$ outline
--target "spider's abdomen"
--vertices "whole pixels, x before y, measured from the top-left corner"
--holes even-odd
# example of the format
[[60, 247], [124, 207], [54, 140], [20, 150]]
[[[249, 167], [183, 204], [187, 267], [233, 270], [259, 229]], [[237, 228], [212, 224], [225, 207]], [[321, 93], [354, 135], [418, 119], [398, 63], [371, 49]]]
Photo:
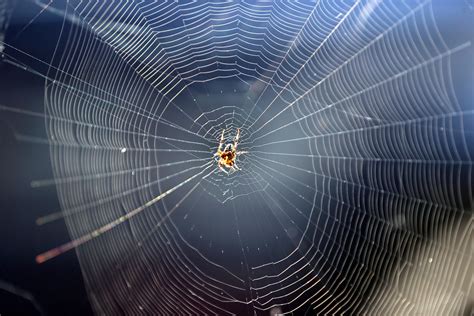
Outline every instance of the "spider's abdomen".
[[236, 157], [235, 152], [231, 151], [225, 151], [220, 154], [221, 162], [221, 163], [230, 167], [234, 165], [235, 155]]

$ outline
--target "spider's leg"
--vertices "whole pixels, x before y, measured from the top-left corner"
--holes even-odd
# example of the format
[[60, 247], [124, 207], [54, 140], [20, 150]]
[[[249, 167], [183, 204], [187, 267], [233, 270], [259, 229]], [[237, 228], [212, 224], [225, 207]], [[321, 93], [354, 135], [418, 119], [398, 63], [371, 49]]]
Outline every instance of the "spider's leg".
[[237, 150], [237, 148], [240, 136], [240, 128], [237, 129], [236, 137], [234, 139], [234, 150]]
[[228, 172], [225, 170], [223, 165], [221, 161], [219, 159], [218, 164], [218, 166], [220, 170], [226, 173]]
[[220, 165], [219, 164], [219, 169], [223, 172], [227, 174], [229, 174], [227, 170], [226, 170]]
[[222, 131], [220, 140], [219, 145], [218, 151], [222, 151], [222, 147], [224, 144], [224, 137], [225, 129], [222, 130]]

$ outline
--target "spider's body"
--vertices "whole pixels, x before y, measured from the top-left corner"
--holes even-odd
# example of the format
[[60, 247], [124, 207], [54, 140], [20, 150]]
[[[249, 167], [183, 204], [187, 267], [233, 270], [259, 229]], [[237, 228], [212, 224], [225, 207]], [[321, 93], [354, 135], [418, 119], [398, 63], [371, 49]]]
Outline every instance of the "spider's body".
[[236, 159], [238, 155], [245, 153], [245, 152], [237, 150], [238, 143], [240, 135], [240, 129], [237, 129], [237, 133], [234, 139], [233, 143], [228, 144], [224, 147], [225, 140], [224, 138], [225, 128], [222, 132], [220, 141], [218, 149], [214, 156], [220, 170], [228, 174], [229, 174], [241, 169], [239, 169], [236, 164]]

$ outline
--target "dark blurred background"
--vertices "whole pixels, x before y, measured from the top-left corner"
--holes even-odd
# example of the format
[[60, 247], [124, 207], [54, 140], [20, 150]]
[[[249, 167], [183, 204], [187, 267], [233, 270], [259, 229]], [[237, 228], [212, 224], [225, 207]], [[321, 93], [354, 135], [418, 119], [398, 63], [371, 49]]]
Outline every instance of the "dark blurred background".
[[[46, 249], [65, 241], [69, 238], [64, 222], [60, 221], [52, 223], [46, 227], [36, 226], [35, 221], [39, 216], [60, 210], [54, 185], [33, 189], [30, 184], [34, 179], [48, 179], [52, 177], [48, 146], [22, 137], [46, 138], [44, 118], [29, 115], [0, 111], [0, 315], [37, 315], [41, 312], [46, 315], [85, 315], [92, 313], [83, 284], [81, 272], [75, 253], [70, 252], [47, 264], [39, 265], [35, 262], [35, 256]], [[32, 1], [8, 1], [7, 6], [12, 9], [9, 23], [5, 36], [6, 42], [43, 60], [49, 60], [61, 25], [61, 18], [45, 11], [39, 15], [41, 8]], [[2, 58], [0, 62], [0, 105], [18, 109], [42, 113], [44, 109], [44, 78], [8, 63]], [[13, 295], [12, 290], [21, 295]], [[36, 302], [36, 308], [32, 300]], [[30, 25], [24, 28], [31, 21]]]

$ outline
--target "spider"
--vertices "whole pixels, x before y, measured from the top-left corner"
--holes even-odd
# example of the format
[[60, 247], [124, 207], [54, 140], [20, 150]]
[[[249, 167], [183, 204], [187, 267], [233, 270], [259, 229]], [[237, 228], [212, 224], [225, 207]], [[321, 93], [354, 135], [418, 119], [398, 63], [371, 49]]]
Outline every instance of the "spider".
[[223, 129], [222, 132], [219, 144], [217, 151], [214, 155], [215, 159], [218, 164], [219, 169], [229, 175], [236, 171], [241, 169], [236, 165], [236, 157], [247, 152], [244, 151], [238, 151], [237, 148], [240, 136], [240, 129], [237, 129], [237, 132], [233, 142], [228, 144], [223, 148], [225, 141], [224, 137], [225, 129]]

